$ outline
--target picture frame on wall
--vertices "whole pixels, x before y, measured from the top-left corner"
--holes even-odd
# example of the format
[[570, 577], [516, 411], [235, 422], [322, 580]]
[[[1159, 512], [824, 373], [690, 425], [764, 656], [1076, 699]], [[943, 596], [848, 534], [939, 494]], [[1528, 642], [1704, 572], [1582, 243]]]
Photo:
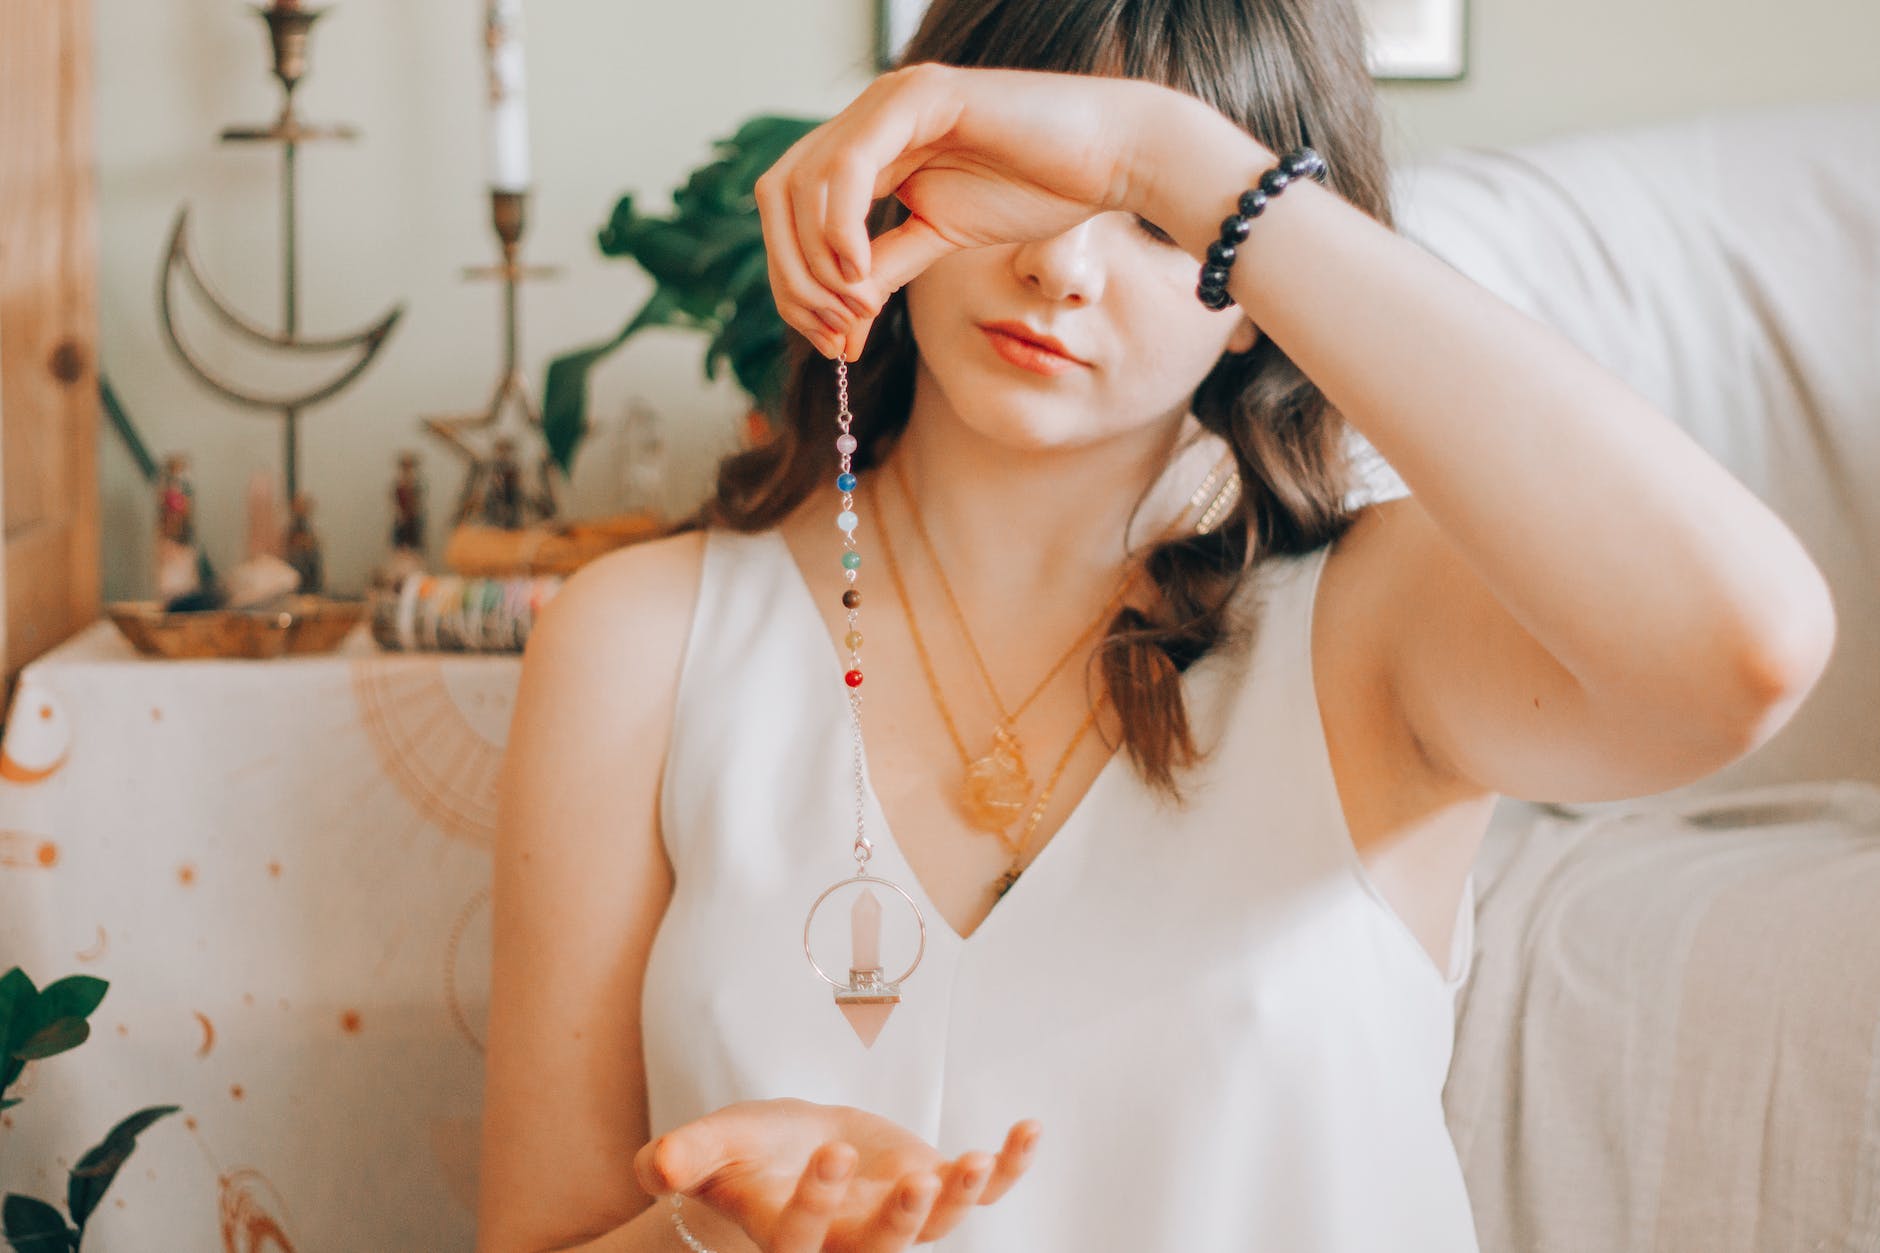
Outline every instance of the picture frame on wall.
[[1359, 7], [1367, 29], [1367, 62], [1374, 78], [1380, 81], [1460, 81], [1467, 75], [1468, 0], [1360, 0]]
[[[1367, 29], [1367, 61], [1374, 78], [1383, 81], [1459, 81], [1467, 75], [1468, 0], [1358, 0]], [[889, 70], [919, 24], [930, 0], [876, 0], [876, 73]]]

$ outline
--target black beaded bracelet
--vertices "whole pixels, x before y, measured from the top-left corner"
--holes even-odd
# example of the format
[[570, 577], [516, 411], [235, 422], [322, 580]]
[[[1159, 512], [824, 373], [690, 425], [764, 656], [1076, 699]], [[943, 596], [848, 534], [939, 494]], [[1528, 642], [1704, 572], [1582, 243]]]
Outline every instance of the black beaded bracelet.
[[1241, 193], [1237, 203], [1238, 212], [1223, 220], [1220, 239], [1210, 244], [1206, 261], [1202, 266], [1196, 293], [1199, 300], [1211, 310], [1223, 309], [1235, 303], [1226, 288], [1230, 268], [1235, 258], [1238, 245], [1246, 240], [1251, 230], [1251, 221], [1264, 211], [1270, 199], [1279, 195], [1289, 183], [1301, 177], [1310, 177], [1323, 185], [1327, 174], [1326, 162], [1313, 148], [1301, 146], [1279, 158], [1277, 164], [1262, 175], [1256, 186]]

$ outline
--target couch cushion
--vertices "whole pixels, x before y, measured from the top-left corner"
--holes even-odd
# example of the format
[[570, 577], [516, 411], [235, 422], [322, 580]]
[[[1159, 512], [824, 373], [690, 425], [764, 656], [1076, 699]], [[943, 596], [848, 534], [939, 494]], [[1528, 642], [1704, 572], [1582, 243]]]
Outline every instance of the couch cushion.
[[[1837, 646], [1826, 674], [1791, 721], [1759, 749], [1708, 778], [1665, 795], [1696, 794], [1793, 779], [1880, 778], [1880, 451], [1880, 101], [1719, 112], [1671, 123], [1564, 137], [1511, 149], [1453, 148], [1398, 171], [1393, 206], [1402, 232], [1512, 304], [1554, 327], [1677, 421], [1793, 528], [1831, 583], [1839, 620]], [[1575, 807], [1593, 812], [1628, 804], [1613, 802]]]
[[1880, 964], [1875, 948], [1875, 902], [1880, 900], [1880, 789], [1863, 781], [1791, 783], [1698, 798], [1652, 798], [1623, 813], [1542, 817], [1522, 838], [1493, 841], [1485, 851], [1473, 977], [1460, 996], [1457, 1043], [1443, 1100], [1485, 1253], [1584, 1253], [1591, 1250], [1726, 1253], [1880, 1249]]

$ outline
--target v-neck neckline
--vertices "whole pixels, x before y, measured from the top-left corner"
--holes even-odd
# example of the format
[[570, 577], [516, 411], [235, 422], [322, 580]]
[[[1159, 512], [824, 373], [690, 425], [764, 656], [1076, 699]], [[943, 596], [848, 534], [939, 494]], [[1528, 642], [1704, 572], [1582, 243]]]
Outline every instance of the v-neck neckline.
[[[1127, 749], [1120, 745], [1114, 749], [1069, 812], [1019, 876], [969, 934], [961, 934], [937, 907], [897, 838], [874, 785], [868, 745], [863, 734], [860, 751], [863, 795], [868, 818], [880, 835], [875, 849], [890, 848], [907, 876], [910, 893], [919, 899], [923, 913], [939, 923], [928, 927], [929, 932], [940, 931], [959, 947], [975, 946], [1000, 916], [1009, 912], [1014, 901], [1067, 836], [1077, 836], [1095, 796], [1109, 784], [1110, 778], [1126, 765]], [[828, 680], [816, 679], [818, 686], [841, 698], [837, 708], [846, 733], [850, 716], [847, 696], [841, 685], [849, 665], [830, 634], [814, 592], [780, 528], [774, 526], [764, 530], [787, 569], [795, 597], [808, 610], [804, 620], [822, 640], [826, 655], [832, 658]], [[1185, 690], [1187, 672], [1181, 676]]]

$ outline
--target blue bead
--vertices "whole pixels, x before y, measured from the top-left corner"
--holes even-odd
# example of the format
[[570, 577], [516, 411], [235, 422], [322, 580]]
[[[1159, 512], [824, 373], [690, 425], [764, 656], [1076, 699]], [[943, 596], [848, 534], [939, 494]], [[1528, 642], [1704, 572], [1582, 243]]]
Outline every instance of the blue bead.
[[857, 484], [856, 476], [845, 472], [838, 475], [837, 480], [838, 489], [843, 492], [851, 492]]
[[854, 530], [858, 523], [858, 516], [854, 511], [845, 510], [838, 515], [836, 522], [838, 529], [846, 532]]

